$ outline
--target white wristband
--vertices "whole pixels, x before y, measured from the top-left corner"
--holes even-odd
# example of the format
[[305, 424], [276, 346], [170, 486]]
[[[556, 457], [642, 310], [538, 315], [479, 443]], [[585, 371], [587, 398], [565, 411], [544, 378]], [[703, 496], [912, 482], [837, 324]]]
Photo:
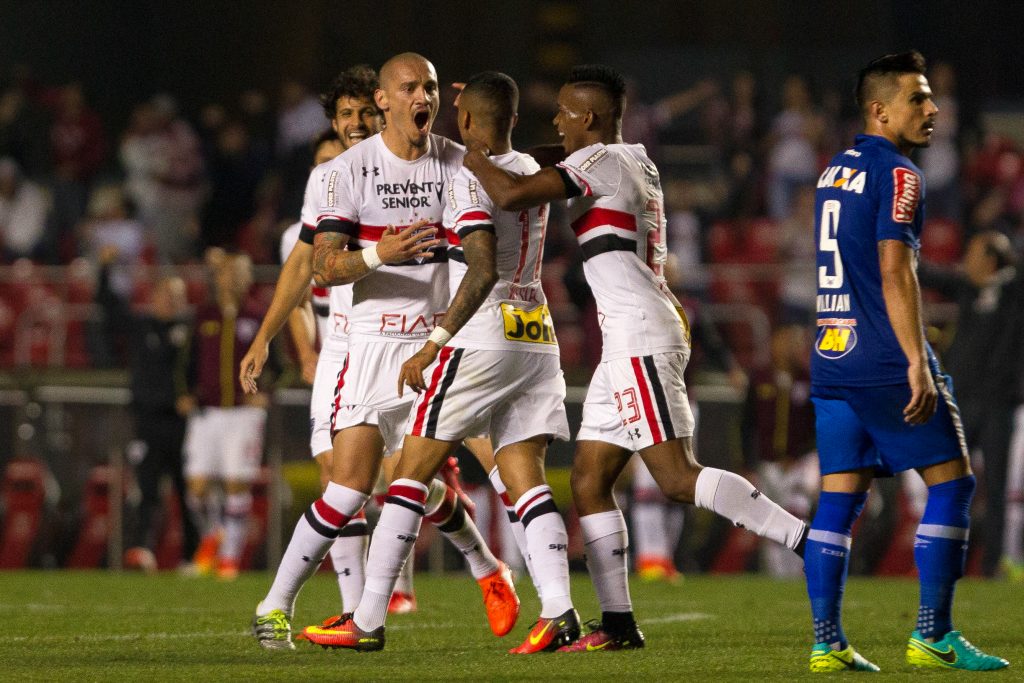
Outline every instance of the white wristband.
[[370, 270], [373, 271], [377, 269], [383, 265], [383, 263], [377, 252], [377, 246], [375, 245], [371, 248], [365, 248], [361, 250], [361, 254], [365, 263]]
[[440, 347], [444, 347], [452, 338], [452, 335], [443, 328], [438, 325], [431, 333], [428, 338], [428, 340], [433, 342]]

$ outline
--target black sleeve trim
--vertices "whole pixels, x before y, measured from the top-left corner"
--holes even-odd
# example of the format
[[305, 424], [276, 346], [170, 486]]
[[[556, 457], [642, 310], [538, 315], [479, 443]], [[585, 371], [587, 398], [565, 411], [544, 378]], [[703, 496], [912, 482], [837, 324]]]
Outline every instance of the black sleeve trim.
[[301, 242], [311, 245], [313, 244], [316, 228], [305, 223], [304, 222], [301, 226], [298, 238]]
[[317, 226], [315, 232], [325, 233], [332, 232], [344, 234], [354, 239], [358, 237], [358, 224], [354, 222], [342, 219], [334, 218], [327, 218], [320, 221]]
[[577, 184], [576, 184], [567, 170], [560, 166], [554, 166], [555, 169], [559, 174], [565, 186], [566, 192], [566, 198], [573, 198], [584, 194]]
[[469, 224], [458, 229], [457, 232], [460, 241], [464, 239], [469, 235], [477, 231], [483, 230], [492, 234], [496, 234], [494, 225], [490, 223], [478, 223], [476, 224]]

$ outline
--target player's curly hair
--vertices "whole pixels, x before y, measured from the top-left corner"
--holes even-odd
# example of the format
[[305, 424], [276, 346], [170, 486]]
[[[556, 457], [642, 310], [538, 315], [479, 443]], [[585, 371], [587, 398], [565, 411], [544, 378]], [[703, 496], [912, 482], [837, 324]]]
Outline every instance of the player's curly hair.
[[923, 75], [926, 71], [926, 61], [922, 54], [915, 50], [900, 53], [888, 54], [873, 60], [859, 72], [855, 92], [855, 100], [859, 110], [864, 111], [870, 101], [877, 96], [877, 87], [883, 79], [907, 73], [919, 74]]
[[614, 105], [614, 115], [619, 118], [625, 109], [626, 93], [626, 81], [623, 75], [614, 68], [604, 65], [591, 65], [580, 65], [572, 68], [566, 82], [568, 84], [584, 83], [597, 86], [604, 90], [611, 98]]
[[328, 89], [320, 95], [320, 101], [327, 119], [333, 120], [337, 114], [337, 102], [339, 98], [346, 97], [357, 99], [365, 98], [374, 103], [374, 92], [379, 86], [379, 80], [376, 71], [368, 65], [360, 64], [349, 68], [341, 72], [334, 80]]

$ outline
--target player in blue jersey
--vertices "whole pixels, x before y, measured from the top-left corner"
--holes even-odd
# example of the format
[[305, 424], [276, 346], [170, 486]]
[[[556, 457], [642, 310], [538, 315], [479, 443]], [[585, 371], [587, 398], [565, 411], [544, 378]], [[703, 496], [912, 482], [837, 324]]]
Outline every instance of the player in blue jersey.
[[853, 525], [863, 507], [873, 478], [911, 469], [919, 471], [930, 493], [915, 539], [915, 557], [920, 579], [920, 603], [917, 625], [907, 644], [906, 659], [912, 666], [980, 670], [1006, 668], [1008, 661], [980, 652], [952, 628], [951, 609], [955, 583], [963, 573], [967, 547], [970, 505], [975, 486], [949, 378], [941, 373], [934, 355], [924, 339], [916, 267], [924, 204], [924, 175], [907, 157], [914, 148], [928, 146], [938, 110], [926, 79], [924, 58], [916, 51], [877, 58], [859, 73], [856, 96], [866, 127], [853, 146], [834, 157], [818, 181], [816, 203], [817, 276], [817, 336], [812, 359], [812, 387], [822, 479], [820, 502], [805, 548], [805, 567], [816, 641], [810, 656], [810, 671], [879, 670], [850, 647], [843, 631], [840, 616]]

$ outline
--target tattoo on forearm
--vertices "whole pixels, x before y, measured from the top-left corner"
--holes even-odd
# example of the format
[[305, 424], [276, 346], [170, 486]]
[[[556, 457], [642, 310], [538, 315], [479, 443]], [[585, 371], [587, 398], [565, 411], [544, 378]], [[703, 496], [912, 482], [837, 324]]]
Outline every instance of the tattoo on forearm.
[[358, 251], [346, 251], [344, 248], [348, 240], [348, 236], [341, 233], [328, 232], [317, 234], [314, 239], [313, 250], [313, 273], [316, 284], [323, 287], [347, 284], [355, 281], [370, 272]]
[[469, 267], [441, 323], [441, 327], [451, 334], [456, 334], [475, 313], [490, 293], [497, 279], [495, 250], [496, 244], [495, 235], [486, 231], [477, 231], [468, 236], [462, 243], [467, 262]]

